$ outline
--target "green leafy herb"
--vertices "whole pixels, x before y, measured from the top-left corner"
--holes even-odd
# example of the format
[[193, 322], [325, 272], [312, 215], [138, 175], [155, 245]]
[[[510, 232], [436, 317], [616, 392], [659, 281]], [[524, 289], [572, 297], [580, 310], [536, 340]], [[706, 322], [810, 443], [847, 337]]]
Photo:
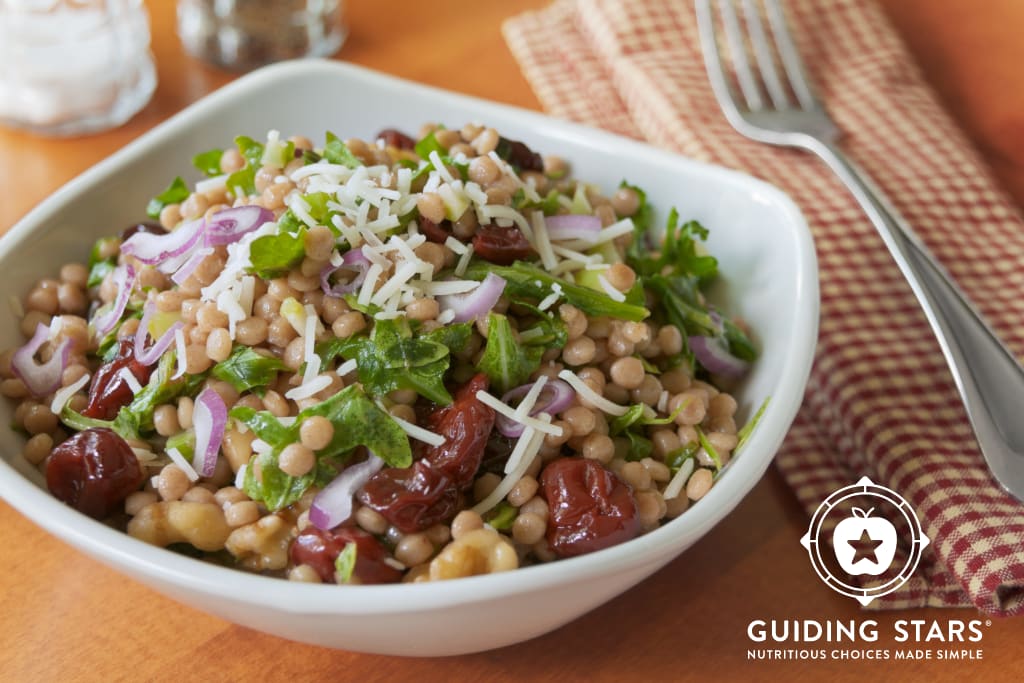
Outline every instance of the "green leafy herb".
[[326, 144], [324, 150], [323, 156], [329, 163], [342, 165], [353, 169], [363, 165], [363, 164], [348, 148], [343, 141], [331, 132], [329, 130], [326, 135]]
[[737, 433], [738, 441], [733, 453], [738, 453], [748, 440], [751, 434], [763, 415], [771, 398], [767, 396], [754, 415]]
[[[262, 440], [270, 446], [272, 450], [253, 456], [260, 466], [261, 482], [250, 476], [252, 468], [248, 468], [245, 480], [246, 492], [256, 500], [262, 501], [272, 510], [280, 509], [297, 500], [315, 481], [333, 476], [338, 467], [358, 445], [364, 446], [383, 459], [391, 467], [408, 467], [413, 459], [407, 435], [392, 418], [372, 401], [358, 385], [350, 385], [325, 401], [301, 411], [292, 425], [285, 426], [268, 411], [256, 411], [246, 406], [235, 406], [229, 413], [232, 418], [242, 421]], [[317, 452], [317, 467], [302, 477], [293, 477], [283, 472], [278, 465], [279, 454], [287, 445], [299, 441], [299, 431], [304, 420], [313, 416], [321, 416], [329, 419], [334, 427], [334, 436], [329, 444]]]
[[620, 416], [616, 416], [609, 424], [609, 432], [612, 436], [616, 436], [624, 432], [630, 427], [640, 421], [644, 414], [644, 404], [637, 404], [630, 407], [627, 412]]
[[543, 347], [522, 345], [516, 338], [506, 315], [491, 312], [488, 318], [488, 337], [484, 352], [476, 368], [488, 375], [491, 383], [501, 394], [526, 382], [531, 374], [539, 367], [544, 351]]
[[532, 312], [537, 318], [536, 323], [529, 327], [525, 327], [520, 333], [521, 344], [533, 346], [542, 346], [546, 349], [559, 348], [564, 348], [568, 340], [568, 330], [566, 324], [552, 312], [542, 311], [537, 307], [525, 301], [514, 301], [516, 306]]
[[209, 150], [196, 155], [192, 158], [192, 165], [208, 177], [213, 177], [221, 174], [220, 162], [224, 151], [218, 148]]
[[175, 449], [187, 460], [191, 463], [194, 456], [195, 446], [195, 433], [194, 429], [189, 429], [178, 433], [168, 438], [166, 442], [165, 449]]
[[180, 177], [176, 177], [172, 182], [168, 188], [149, 201], [146, 210], [148, 216], [155, 219], [158, 218], [163, 208], [170, 204], [180, 203], [189, 197], [190, 192], [184, 180]]
[[276, 357], [262, 355], [249, 347], [237, 344], [227, 359], [216, 364], [211, 371], [211, 375], [220, 380], [228, 382], [238, 392], [265, 387], [275, 381], [278, 371], [285, 369], [284, 363]]
[[359, 379], [370, 395], [379, 397], [398, 389], [411, 389], [437, 404], [446, 405], [451, 404], [452, 398], [444, 386], [444, 377], [448, 369], [450, 360], [450, 348], [441, 342], [439, 337], [432, 338], [427, 335], [414, 338], [407, 319], [400, 318], [393, 320], [376, 320], [371, 336], [351, 338], [351, 344], [338, 344], [331, 349], [344, 356], [357, 359]]
[[722, 466], [721, 459], [716, 450], [708, 440], [701, 427], [695, 427], [701, 447], [702, 447], [714, 463], [716, 471], [721, 470]]
[[447, 151], [436, 138], [434, 132], [430, 132], [415, 144], [414, 150], [421, 159], [428, 160], [431, 152], [436, 152], [442, 156], [446, 155]]
[[247, 136], [236, 136], [235, 141], [236, 147], [246, 160], [248, 165], [255, 168], [261, 167], [265, 148], [263, 144]]
[[650, 456], [653, 450], [653, 445], [652, 441], [633, 430], [628, 430], [623, 434], [630, 442], [630, 448], [625, 459], [628, 461], [638, 461]]
[[641, 305], [628, 302], [615, 302], [605, 293], [570, 283], [528, 263], [518, 261], [511, 266], [499, 266], [488, 263], [478, 263], [470, 266], [465, 275], [466, 279], [483, 280], [490, 271], [506, 280], [506, 295], [516, 299], [529, 298], [539, 301], [550, 294], [552, 285], [557, 284], [561, 287], [565, 300], [589, 315], [614, 317], [622, 320], [637, 321], [643, 320], [649, 315], [649, 311]]
[[634, 238], [627, 250], [627, 256], [631, 262], [635, 262], [644, 257], [646, 252], [650, 246], [648, 239], [649, 232], [653, 224], [653, 209], [647, 200], [646, 194], [644, 190], [623, 180], [620, 184], [620, 188], [632, 189], [637, 195], [639, 202], [637, 211], [631, 216], [634, 226]]
[[521, 212], [540, 209], [547, 216], [553, 215], [557, 213], [560, 207], [560, 193], [555, 189], [550, 190], [540, 201], [531, 201], [527, 199], [525, 193], [522, 188], [517, 189], [512, 198], [512, 206]]
[[100, 255], [106, 251], [108, 246], [116, 245], [117, 238], [109, 237], [107, 238], [101, 238], [95, 242], [90, 252], [89, 262], [88, 260], [89, 273], [87, 284], [88, 288], [99, 286], [107, 275], [116, 267], [117, 255], [116, 257], [117, 249], [112, 250], [115, 255], [105, 258]]
[[357, 558], [357, 545], [353, 542], [348, 542], [335, 560], [335, 578], [336, 582], [341, 584], [348, 583], [351, 579], [354, 571]]
[[229, 174], [225, 182], [227, 188], [232, 192], [235, 197], [244, 197], [255, 193], [255, 180], [256, 168], [252, 166], [248, 165], [239, 170]]
[[449, 349], [450, 352], [457, 354], [463, 351], [472, 336], [473, 330], [473, 324], [468, 322], [461, 323], [453, 323], [440, 327], [433, 331], [422, 335], [422, 338], [432, 343], [439, 344]]
[[269, 279], [277, 277], [285, 273], [303, 259], [305, 255], [305, 242], [304, 238], [306, 231], [305, 226], [300, 226], [297, 232], [293, 233], [282, 231], [277, 234], [269, 235], [264, 235], [255, 239], [250, 246], [251, 271], [262, 278]]
[[[205, 378], [205, 373], [193, 375], [185, 375], [177, 379], [171, 379], [177, 368], [176, 353], [172, 350], [161, 356], [156, 370], [145, 387], [135, 395], [131, 402], [121, 408], [114, 421], [114, 430], [126, 438], [136, 438], [140, 433], [153, 431], [153, 414], [157, 406], [167, 403], [182, 395], [194, 395]], [[135, 437], [124, 436], [130, 434]]]
[[673, 451], [672, 451], [665, 456], [665, 463], [670, 469], [673, 475], [677, 472], [687, 460], [695, 458], [700, 446], [695, 442], [691, 442]]
[[500, 531], [511, 529], [515, 520], [518, 515], [518, 509], [506, 501], [503, 501], [484, 516], [485, 521], [493, 528]]

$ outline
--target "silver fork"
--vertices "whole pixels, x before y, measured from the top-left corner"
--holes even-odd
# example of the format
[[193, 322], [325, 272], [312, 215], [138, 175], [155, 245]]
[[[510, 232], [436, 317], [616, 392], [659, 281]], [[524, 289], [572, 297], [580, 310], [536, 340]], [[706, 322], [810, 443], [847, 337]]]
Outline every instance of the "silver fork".
[[[986, 323], [952, 279], [864, 173], [846, 158], [836, 143], [841, 134], [815, 94], [787, 28], [784, 15], [776, 0], [764, 0], [768, 26], [763, 23], [756, 0], [741, 0], [743, 18], [738, 15], [733, 0], [718, 0], [716, 13], [711, 0], [695, 0], [701, 44], [712, 88], [728, 120], [741, 134], [764, 143], [799, 148], [815, 153], [838, 175], [870, 218], [920, 303], [943, 352], [984, 457], [995, 479], [1011, 494], [1024, 501], [1024, 369]], [[738, 88], [734, 87], [724, 63], [727, 50]]]

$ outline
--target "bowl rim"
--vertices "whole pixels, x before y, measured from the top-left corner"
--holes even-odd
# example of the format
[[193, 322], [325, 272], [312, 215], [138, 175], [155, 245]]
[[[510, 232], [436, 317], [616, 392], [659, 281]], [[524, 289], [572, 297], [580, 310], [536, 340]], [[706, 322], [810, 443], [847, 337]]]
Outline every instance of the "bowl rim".
[[499, 118], [514, 116], [522, 124], [553, 128], [565, 138], [608, 144], [636, 156], [672, 165], [726, 184], [743, 186], [782, 213], [798, 250], [794, 262], [796, 273], [795, 328], [781, 360], [781, 379], [742, 454], [727, 467], [725, 476], [701, 501], [680, 518], [628, 542], [597, 553], [524, 568], [515, 571], [428, 584], [401, 584], [337, 587], [293, 582], [202, 562], [142, 542], [71, 509], [21, 475], [6, 459], [0, 458], [0, 495], [31, 521], [68, 543], [120, 570], [199, 593], [241, 603], [259, 603], [283, 612], [298, 614], [392, 614], [487, 601], [572, 582], [579, 583], [653, 562], [664, 556], [664, 546], [688, 538], [697, 539], [728, 514], [766, 471], [797, 412], [811, 367], [817, 336], [819, 302], [816, 255], [808, 225], [794, 202], [778, 188], [746, 174], [694, 160], [602, 130], [554, 118], [532, 111], [409, 81], [349, 64], [322, 60], [300, 60], [275, 64], [247, 74], [197, 101], [66, 183], [22, 218], [0, 240], [0, 255], [12, 250], [63, 206], [168, 138], [186, 131], [196, 116], [251, 93], [297, 77], [343, 77], [357, 84], [395, 89], [466, 105], [485, 116], [492, 111]]

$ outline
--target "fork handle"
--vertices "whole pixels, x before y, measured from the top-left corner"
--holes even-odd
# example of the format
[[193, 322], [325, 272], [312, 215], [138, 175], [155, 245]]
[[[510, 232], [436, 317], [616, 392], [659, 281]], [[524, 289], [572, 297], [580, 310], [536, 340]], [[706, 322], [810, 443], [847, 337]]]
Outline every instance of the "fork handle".
[[963, 293], [912, 230], [898, 215], [864, 173], [832, 143], [817, 141], [812, 148], [832, 169], [847, 186], [877, 229], [920, 303], [945, 357], [982, 452], [1000, 483], [1009, 490], [1024, 491], [1024, 368], [980, 316]]

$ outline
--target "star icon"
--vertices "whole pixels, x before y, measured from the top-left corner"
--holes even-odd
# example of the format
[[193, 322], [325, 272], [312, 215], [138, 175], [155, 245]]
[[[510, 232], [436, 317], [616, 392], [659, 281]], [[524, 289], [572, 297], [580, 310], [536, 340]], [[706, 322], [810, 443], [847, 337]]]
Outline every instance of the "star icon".
[[875, 551], [883, 542], [882, 540], [873, 540], [868, 534], [867, 530], [865, 529], [858, 540], [850, 540], [846, 542], [855, 549], [855, 554], [852, 561], [853, 565], [861, 560], [868, 560], [874, 563], [878, 562]]

